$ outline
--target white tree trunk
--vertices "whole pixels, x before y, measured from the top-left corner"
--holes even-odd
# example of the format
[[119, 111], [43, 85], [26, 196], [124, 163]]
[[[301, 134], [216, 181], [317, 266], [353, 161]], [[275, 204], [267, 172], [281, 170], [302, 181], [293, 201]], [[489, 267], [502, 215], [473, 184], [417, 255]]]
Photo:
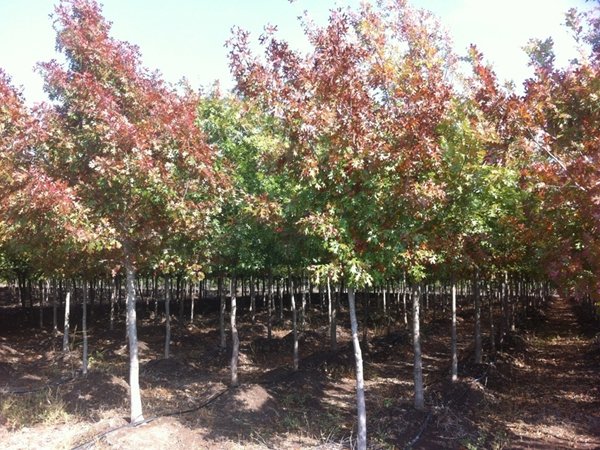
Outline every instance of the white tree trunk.
[[86, 376], [88, 369], [88, 346], [87, 323], [87, 304], [89, 291], [88, 290], [88, 283], [84, 281], [83, 286], [82, 314], [82, 332], [83, 338], [82, 361], [82, 374]]
[[299, 364], [298, 345], [297, 320], [297, 312], [295, 300], [293, 281], [290, 278], [290, 286], [291, 304], [292, 312], [293, 334], [293, 370], [297, 372]]
[[115, 303], [117, 294], [117, 281], [115, 276], [112, 281], [113, 281], [111, 289], [110, 306], [110, 323], [109, 327], [111, 331], [114, 329]]
[[420, 290], [416, 288], [414, 289], [412, 299], [413, 323], [413, 337], [414, 359], [414, 388], [415, 398], [414, 403], [416, 409], [420, 410], [424, 409], [424, 393], [422, 367], [422, 361], [420, 335], [420, 319], [419, 315], [420, 299]]
[[42, 329], [43, 327], [44, 317], [43, 312], [44, 314], [44, 304], [47, 303], [48, 292], [47, 287], [47, 282], [42, 283], [40, 280], [39, 286], [41, 291], [40, 294], [39, 324], [39, 328]]
[[235, 276], [232, 276], [230, 282], [231, 309], [230, 316], [230, 321], [232, 340], [231, 370], [231, 386], [238, 386], [238, 370], [239, 348], [240, 343], [236, 323], [236, 312], [237, 310], [236, 293]]
[[457, 338], [456, 315], [456, 285], [453, 281], [452, 286], [451, 312], [452, 316], [451, 341], [451, 362], [452, 366], [451, 371], [451, 378], [453, 382], [457, 381], [458, 377], [458, 367], [457, 344]]
[[190, 280], [190, 299], [191, 303], [190, 318], [190, 324], [194, 324], [195, 302], [194, 297], [196, 289], [195, 283], [194, 282]]
[[252, 275], [250, 278], [250, 306], [251, 320], [254, 325], [255, 322], [256, 305], [255, 292], [255, 281]]
[[57, 309], [58, 297], [56, 287], [56, 280], [53, 280], [53, 291], [52, 295], [53, 301], [53, 334], [55, 338], [58, 334], [58, 329], [57, 325], [58, 321], [57, 316]]
[[129, 378], [130, 392], [130, 419], [132, 424], [140, 422], [144, 420], [142, 409], [141, 396], [139, 382], [139, 368], [138, 349], [135, 288], [135, 272], [132, 262], [126, 256], [125, 264], [127, 283], [127, 325], [129, 346], [130, 366]]
[[476, 274], [473, 280], [474, 309], [475, 307], [475, 330], [474, 334], [475, 346], [475, 364], [481, 364], [482, 360], [482, 350], [481, 327], [481, 305], [479, 287], [478, 278]]
[[302, 278], [301, 280], [300, 288], [301, 292], [301, 303], [300, 326], [303, 331], [305, 328], [307, 308], [307, 292], [304, 280]]
[[355, 358], [356, 374], [356, 388], [357, 410], [358, 419], [357, 442], [357, 450], [366, 450], [367, 446], [366, 410], [362, 354], [359, 341], [358, 332], [358, 326], [356, 314], [356, 306], [354, 288], [348, 288], [348, 297], [352, 336], [352, 340]]
[[268, 316], [267, 333], [268, 339], [272, 339], [272, 323], [273, 289], [273, 283], [272, 276], [273, 275], [269, 274], [267, 303], [268, 311]]
[[219, 313], [220, 340], [219, 346], [223, 351], [226, 347], [225, 322], [226, 305], [224, 292], [223, 285], [223, 277], [219, 277], [218, 286], [218, 292], [220, 304]]
[[64, 353], [69, 351], [69, 325], [70, 305], [71, 291], [68, 289], [65, 300], [64, 322], [63, 345], [62, 349]]
[[170, 355], [171, 329], [171, 322], [170, 307], [171, 295], [172, 295], [170, 278], [166, 276], [165, 281], [165, 331], [164, 354], [164, 359], [169, 359]]
[[331, 349], [336, 352], [337, 348], [337, 305], [338, 301], [336, 297], [332, 302], [331, 294], [331, 290], [330, 281], [328, 277], [328, 290], [330, 309], [330, 335]]

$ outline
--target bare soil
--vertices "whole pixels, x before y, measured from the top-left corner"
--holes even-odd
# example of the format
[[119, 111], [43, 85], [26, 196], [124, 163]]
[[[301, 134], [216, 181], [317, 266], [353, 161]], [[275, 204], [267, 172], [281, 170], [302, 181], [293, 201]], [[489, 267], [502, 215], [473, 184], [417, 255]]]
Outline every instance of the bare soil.
[[[90, 321], [90, 372], [84, 378], [80, 373], [81, 336], [77, 330], [70, 354], [61, 353], [61, 336], [52, 336], [50, 308], [45, 312], [46, 328], [37, 328], [37, 310], [30, 313], [8, 303], [7, 291], [0, 291], [0, 447], [10, 449], [59, 449], [78, 448], [119, 449], [255, 449], [350, 448], [355, 434], [353, 359], [346, 313], [342, 311], [337, 352], [329, 350], [326, 316], [313, 304], [300, 343], [300, 371], [292, 372], [292, 350], [289, 318], [276, 324], [272, 340], [267, 339], [264, 312], [253, 325], [243, 306], [239, 321], [241, 344], [240, 387], [229, 389], [229, 351], [219, 351], [218, 324], [211, 299], [203, 300], [194, 324], [174, 321], [171, 359], [163, 360], [164, 323], [142, 304], [138, 305], [142, 395], [147, 423], [133, 428], [128, 423], [127, 349], [124, 344], [124, 324], [120, 320], [113, 331], [108, 330], [107, 309], [96, 305]], [[449, 321], [428, 317], [422, 328], [427, 409], [419, 412], [412, 407], [412, 346], [408, 332], [400, 322], [375, 328], [370, 321], [369, 344], [364, 350], [369, 438], [371, 448], [475, 449], [508, 448], [568, 448], [585, 449], [600, 448], [600, 350], [593, 326], [578, 315], [577, 304], [556, 297], [541, 314], [523, 324], [523, 331], [506, 340], [495, 358], [488, 358], [483, 365], [472, 365], [472, 311], [466, 307], [459, 320], [460, 380], [453, 384], [449, 380]], [[74, 307], [73, 324], [79, 321]]]

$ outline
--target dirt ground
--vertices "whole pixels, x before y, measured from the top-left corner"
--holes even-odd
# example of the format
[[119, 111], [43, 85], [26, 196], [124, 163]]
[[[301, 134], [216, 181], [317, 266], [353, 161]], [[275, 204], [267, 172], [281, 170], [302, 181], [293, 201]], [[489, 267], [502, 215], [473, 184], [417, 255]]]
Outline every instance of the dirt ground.
[[[300, 371], [292, 372], [292, 346], [289, 319], [275, 325], [273, 340], [267, 340], [263, 314], [254, 325], [242, 307], [239, 328], [241, 342], [240, 387], [229, 389], [229, 353], [218, 349], [218, 324], [210, 308], [201, 308], [193, 324], [174, 322], [171, 360], [162, 360], [164, 325], [141, 305], [139, 331], [141, 362], [140, 376], [146, 424], [133, 428], [128, 426], [127, 350], [124, 344], [124, 324], [119, 321], [113, 331], [108, 330], [106, 309], [96, 307], [90, 321], [90, 371], [85, 378], [80, 375], [81, 334], [77, 331], [70, 355], [61, 353], [61, 337], [51, 335], [51, 310], [46, 311], [46, 329], [36, 328], [37, 310], [27, 318], [21, 309], [6, 305], [6, 292], [2, 292], [0, 327], [0, 447], [10, 449], [58, 449], [81, 448], [114, 449], [259, 449], [350, 448], [355, 436], [353, 358], [345, 310], [341, 315], [338, 352], [330, 352], [325, 317], [314, 304], [300, 342]], [[524, 330], [511, 336], [498, 354], [481, 365], [472, 364], [472, 311], [466, 308], [459, 318], [460, 380], [449, 383], [449, 321], [439, 319], [423, 324], [424, 369], [427, 410], [417, 412], [412, 406], [412, 347], [408, 332], [401, 323], [371, 328], [368, 349], [364, 349], [369, 442], [371, 448], [476, 449], [512, 448], [583, 449], [600, 448], [600, 345], [593, 334], [598, 331], [581, 316], [575, 303], [555, 298], [541, 314], [524, 323]]]

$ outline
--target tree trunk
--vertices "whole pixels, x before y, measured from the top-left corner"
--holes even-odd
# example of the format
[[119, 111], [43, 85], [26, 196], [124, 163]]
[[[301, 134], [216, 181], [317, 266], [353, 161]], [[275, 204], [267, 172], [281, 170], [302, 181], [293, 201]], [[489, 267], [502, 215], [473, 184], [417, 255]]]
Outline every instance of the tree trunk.
[[236, 312], [237, 308], [236, 299], [236, 282], [235, 277], [233, 274], [230, 281], [231, 308], [230, 315], [230, 321], [232, 340], [231, 370], [231, 386], [238, 386], [238, 370], [239, 348], [240, 343], [236, 323]]
[[415, 397], [414, 404], [416, 409], [420, 410], [424, 410], [424, 393], [422, 367], [422, 361], [420, 335], [420, 319], [419, 315], [420, 299], [420, 293], [418, 288], [415, 288], [413, 292], [412, 301], [413, 323], [413, 338], [414, 360], [414, 389]]
[[281, 280], [277, 279], [277, 294], [279, 305], [279, 321], [283, 321], [283, 311], [284, 307], [283, 302], [284, 291], [281, 287]]
[[357, 450], [366, 450], [367, 446], [366, 411], [362, 355], [358, 335], [358, 326], [356, 312], [356, 306], [354, 288], [348, 287], [348, 297], [353, 346], [355, 359], [356, 373], [356, 388], [357, 410], [358, 419], [357, 442]]
[[493, 310], [493, 298], [495, 294], [491, 285], [490, 286], [487, 292], [488, 292], [488, 306], [490, 333], [490, 352], [492, 357], [495, 355], [496, 351], [495, 332], [495, 328]]
[[53, 280], [53, 306], [52, 304], [53, 310], [53, 333], [54, 337], [58, 336], [58, 328], [57, 323], [58, 325], [57, 310], [57, 295], [56, 284], [56, 280]]
[[268, 289], [267, 299], [268, 315], [268, 321], [267, 325], [268, 337], [269, 341], [272, 337], [272, 316], [273, 294], [273, 283], [272, 276], [273, 275], [269, 274]]
[[47, 294], [46, 284], [41, 281], [40, 281], [38, 285], [39, 285], [40, 304], [39, 305], [39, 328], [43, 330], [44, 315], [43, 317], [44, 303], [47, 302], [47, 298], [48, 292]]
[[132, 261], [127, 255], [125, 259], [125, 264], [127, 284], [126, 290], [127, 298], [126, 302], [127, 310], [127, 325], [129, 348], [129, 366], [130, 404], [130, 419], [132, 424], [137, 423], [144, 420], [143, 416], [139, 380], [139, 371], [138, 348], [136, 310], [135, 279], [135, 272]]
[[[369, 313], [370, 293], [366, 289], [363, 295], [364, 300], [363, 315], [363, 348], [368, 355], [368, 324], [370, 312]], [[376, 299], [377, 301], [377, 296]]]
[[111, 331], [114, 329], [115, 306], [115, 304], [117, 293], [117, 281], [116, 277], [113, 277], [113, 281], [111, 290], [110, 305], [110, 323], [109, 327]]
[[473, 290], [475, 313], [475, 334], [474, 338], [475, 342], [475, 364], [481, 364], [482, 360], [482, 350], [481, 327], [481, 305], [478, 278], [476, 274], [473, 280]]
[[65, 300], [64, 322], [63, 345], [62, 349], [64, 353], [69, 351], [69, 326], [70, 304], [71, 292], [70, 288], [67, 292]]
[[451, 378], [453, 382], [457, 381], [458, 377], [458, 367], [457, 344], [457, 338], [456, 315], [456, 285], [453, 281], [452, 286], [451, 312], [452, 316], [451, 341], [451, 361], [452, 365], [451, 372]]
[[225, 300], [225, 296], [223, 286], [223, 278], [221, 275], [218, 280], [218, 294], [220, 303], [219, 314], [220, 339], [219, 347], [224, 351], [226, 347], [225, 322], [226, 304]]
[[180, 277], [178, 277], [177, 292], [178, 299], [179, 303], [179, 307], [178, 320], [183, 325], [184, 315], [184, 306], [186, 294], [186, 290], [185, 281]]
[[87, 376], [88, 366], [88, 346], [87, 323], [87, 306], [89, 291], [88, 283], [84, 281], [83, 286], [82, 313], [82, 333], [83, 337], [82, 360], [82, 374]]
[[195, 284], [191, 279], [190, 281], [190, 289], [189, 287], [190, 293], [190, 324], [193, 324], [194, 320], [194, 316], [195, 302], [194, 298], [196, 287], [195, 289]]
[[255, 281], [253, 277], [251, 275], [250, 280], [250, 307], [251, 321], [253, 325], [255, 322], [256, 307], [255, 290]]
[[170, 355], [171, 329], [171, 324], [170, 305], [172, 294], [171, 284], [171, 280], [169, 277], [165, 277], [165, 305], [164, 303], [165, 311], [165, 331], [164, 354], [164, 359], [169, 359]]
[[305, 329], [306, 315], [307, 310], [306, 306], [307, 304], [306, 299], [307, 295], [305, 284], [305, 280], [301, 279], [300, 289], [301, 291], [301, 303], [300, 326], [303, 331]]
[[290, 277], [290, 294], [292, 313], [293, 335], [293, 370], [297, 372], [299, 365], [298, 344], [297, 321], [297, 311], [296, 307], [294, 291], [293, 282]]
[[332, 301], [331, 296], [331, 290], [330, 281], [328, 277], [328, 291], [330, 307], [330, 333], [331, 349], [335, 352], [337, 349], [337, 298]]

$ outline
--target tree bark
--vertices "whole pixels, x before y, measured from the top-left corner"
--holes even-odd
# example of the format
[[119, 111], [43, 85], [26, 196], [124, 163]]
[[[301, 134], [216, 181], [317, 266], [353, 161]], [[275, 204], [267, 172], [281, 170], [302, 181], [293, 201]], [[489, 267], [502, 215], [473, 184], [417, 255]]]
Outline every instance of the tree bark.
[[251, 321], [253, 325], [255, 322], [256, 309], [255, 288], [255, 281], [253, 277], [251, 275], [250, 280], [250, 305]]
[[142, 409], [141, 396], [139, 382], [139, 370], [138, 347], [137, 331], [136, 308], [135, 281], [135, 272], [133, 264], [129, 256], [126, 254], [125, 261], [126, 277], [127, 283], [126, 292], [127, 298], [126, 302], [127, 312], [127, 326], [129, 346], [129, 374], [130, 396], [130, 420], [132, 424], [140, 422], [144, 420]]
[[349, 311], [351, 324], [352, 340], [354, 352], [356, 372], [356, 393], [358, 421], [357, 440], [357, 450], [366, 450], [367, 446], [366, 410], [362, 354], [358, 334], [358, 325], [357, 321], [355, 295], [354, 288], [348, 287], [348, 293]]
[[190, 324], [194, 323], [195, 306], [195, 302], [194, 298], [196, 287], [195, 289], [195, 284], [191, 279], [190, 282], [190, 301], [191, 305], [190, 314]]
[[164, 354], [164, 359], [169, 359], [170, 357], [171, 328], [171, 322], [170, 305], [172, 294], [171, 285], [171, 281], [170, 277], [165, 277], [165, 331]]
[[82, 313], [82, 333], [83, 337], [82, 360], [82, 374], [87, 376], [88, 366], [88, 346], [87, 323], [87, 305], [89, 292], [89, 288], [88, 283], [84, 281], [83, 286]]
[[414, 360], [414, 391], [415, 395], [414, 404], [416, 409], [420, 410], [424, 410], [424, 393], [422, 367], [422, 360], [420, 336], [420, 290], [416, 287], [413, 292], [412, 301], [413, 323], [413, 338]]
[[273, 289], [273, 281], [272, 276], [273, 275], [269, 274], [268, 287], [267, 303], [268, 311], [268, 316], [267, 331], [269, 341], [272, 337], [272, 323]]
[[54, 337], [58, 336], [58, 328], [57, 323], [58, 325], [57, 310], [57, 295], [56, 284], [56, 280], [53, 280], [53, 306], [52, 304], [53, 310], [53, 333]]
[[328, 277], [328, 291], [330, 307], [330, 333], [331, 349], [336, 352], [337, 348], [337, 304], [338, 302], [336, 297], [332, 303], [331, 295], [331, 291], [330, 280]]
[[117, 281], [116, 277], [113, 277], [113, 281], [111, 290], [110, 307], [110, 323], [109, 327], [111, 331], [114, 329], [115, 303], [117, 294]]
[[70, 306], [71, 290], [68, 290], [66, 296], [65, 300], [64, 323], [63, 344], [62, 348], [63, 352], [69, 352], [69, 324]]
[[230, 321], [232, 340], [231, 370], [231, 386], [238, 386], [238, 370], [239, 348], [240, 343], [236, 323], [236, 313], [237, 309], [236, 294], [236, 282], [235, 277], [233, 274], [230, 281], [231, 308], [230, 317]]
[[44, 305], [47, 301], [47, 297], [48, 293], [47, 288], [46, 289], [47, 284], [41, 281], [39, 283], [40, 298], [39, 313], [39, 328], [43, 330], [44, 314]]
[[279, 305], [278, 310], [278, 319], [280, 322], [283, 321], [283, 297], [285, 294], [285, 287], [283, 290], [281, 285], [282, 281], [283, 280], [277, 279], [276, 286], [276, 294]]
[[[307, 308], [306, 307], [307, 303], [306, 302], [306, 292], [305, 281], [302, 277], [301, 280], [300, 288], [301, 294], [301, 305], [300, 322], [300, 326], [303, 331], [305, 329], [306, 315]], [[293, 288], [292, 291], [293, 293]]]
[[223, 278], [221, 275], [218, 280], [218, 294], [220, 303], [219, 314], [220, 339], [219, 347], [224, 351], [226, 347], [225, 322], [226, 304], [225, 300], [225, 296], [223, 286]]
[[493, 309], [493, 302], [495, 293], [491, 285], [490, 285], [487, 291], [488, 293], [488, 312], [489, 316], [490, 336], [490, 352], [492, 357], [495, 355], [496, 351], [495, 333], [495, 329]]
[[290, 277], [290, 294], [292, 313], [293, 335], [293, 370], [297, 372], [299, 365], [298, 344], [297, 321], [297, 312], [295, 299], [293, 282]]
[[473, 294], [474, 298], [475, 318], [475, 334], [474, 338], [475, 342], [475, 364], [481, 364], [482, 360], [482, 350], [481, 327], [481, 302], [480, 295], [478, 278], [477, 273], [473, 280]]
[[451, 312], [452, 316], [451, 341], [451, 362], [452, 366], [451, 371], [451, 379], [454, 383], [458, 378], [458, 367], [457, 344], [456, 309], [456, 285], [453, 281], [452, 286]]

